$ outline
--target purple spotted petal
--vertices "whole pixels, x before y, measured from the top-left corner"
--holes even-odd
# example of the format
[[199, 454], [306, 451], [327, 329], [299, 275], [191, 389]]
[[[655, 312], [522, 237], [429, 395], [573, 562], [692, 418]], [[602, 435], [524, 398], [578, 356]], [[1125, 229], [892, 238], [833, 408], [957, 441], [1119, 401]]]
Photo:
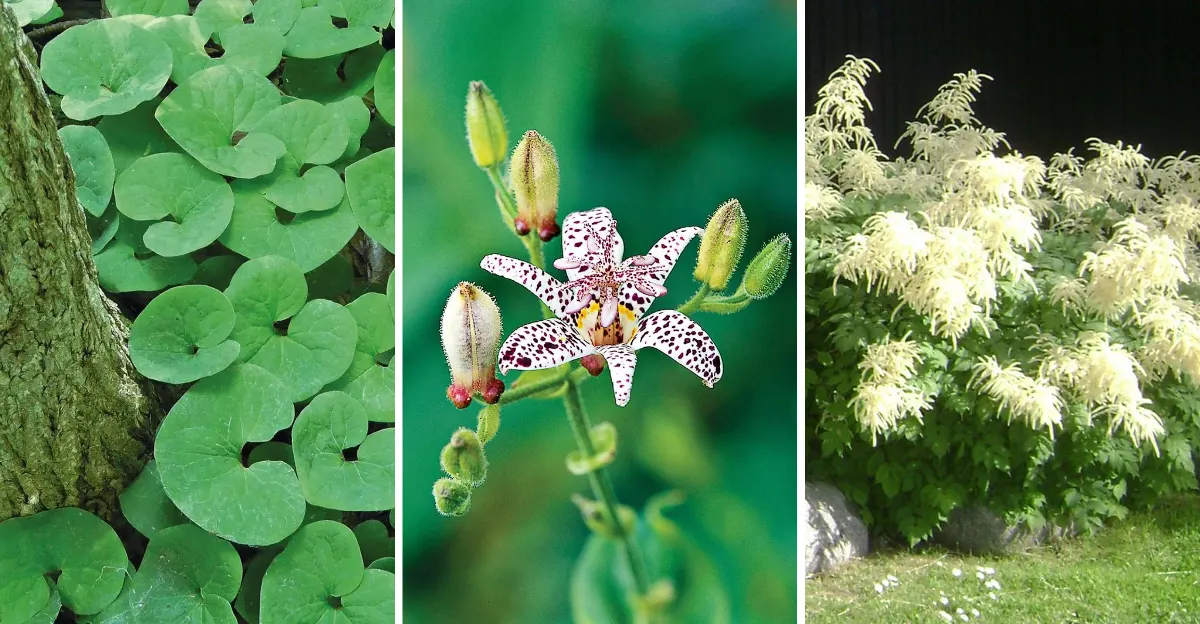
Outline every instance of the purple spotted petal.
[[569, 314], [567, 310], [570, 303], [571, 293], [563, 290], [561, 282], [538, 267], [523, 261], [496, 254], [490, 254], [481, 261], [481, 267], [489, 272], [517, 282], [541, 299], [557, 317], [563, 317]]
[[[663, 287], [667, 278], [678, 260], [682, 252], [694, 237], [703, 233], [703, 229], [696, 227], [688, 227], [676, 230], [664, 236], [652, 247], [647, 255], [652, 256], [657, 261], [651, 266], [655, 269], [644, 277], [644, 281], [649, 282], [650, 289], [665, 293]], [[646, 292], [634, 282], [627, 282], [621, 286], [620, 293], [621, 302], [633, 311], [636, 318], [641, 318], [659, 294], [655, 295]]]
[[609, 370], [614, 390], [615, 399], [618, 406], [623, 407], [629, 402], [633, 375], [636, 364], [636, 355], [632, 347], [626, 344], [620, 344], [599, 347], [596, 351], [604, 357]]
[[572, 325], [559, 319], [547, 319], [525, 325], [514, 331], [502, 344], [499, 351], [499, 370], [504, 375], [510, 370], [534, 370], [550, 368], [596, 352], [591, 344], [583, 339]]
[[[623, 253], [623, 242], [616, 230], [616, 225], [608, 208], [599, 207], [588, 211], [570, 213], [564, 220], [562, 231], [563, 258], [582, 259], [588, 255], [597, 255], [605, 238], [612, 234], [612, 245], [610, 261], [614, 265], [620, 263]], [[588, 273], [591, 265], [567, 261], [578, 265], [566, 270], [569, 280], [574, 280]]]
[[706, 386], [711, 387], [722, 377], [722, 361], [716, 346], [703, 329], [686, 315], [674, 310], [664, 310], [645, 316], [638, 324], [636, 333], [629, 346], [636, 350], [645, 347], [651, 347], [661, 351], [700, 377]]

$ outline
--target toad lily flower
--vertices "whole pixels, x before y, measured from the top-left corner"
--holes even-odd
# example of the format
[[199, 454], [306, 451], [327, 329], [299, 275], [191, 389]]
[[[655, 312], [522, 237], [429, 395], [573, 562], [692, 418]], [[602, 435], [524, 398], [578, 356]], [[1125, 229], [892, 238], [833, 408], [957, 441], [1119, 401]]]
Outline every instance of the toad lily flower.
[[553, 264], [569, 276], [565, 284], [532, 264], [495, 254], [485, 257], [480, 265], [486, 270], [519, 283], [542, 300], [558, 318], [542, 320], [518, 328], [505, 341], [499, 351], [500, 371], [547, 369], [597, 353], [605, 358], [609, 367], [618, 406], [628, 404], [638, 348], [651, 347], [658, 349], [700, 377], [706, 386], [711, 387], [721, 378], [722, 364], [718, 349], [706, 333], [686, 315], [674, 310], [661, 311], [642, 317], [654, 300], [667, 292], [663, 285], [687, 243], [704, 230], [697, 227], [682, 228], [665, 235], [646, 254], [622, 260], [624, 247], [611, 214], [605, 207], [568, 215], [563, 224], [564, 257]]

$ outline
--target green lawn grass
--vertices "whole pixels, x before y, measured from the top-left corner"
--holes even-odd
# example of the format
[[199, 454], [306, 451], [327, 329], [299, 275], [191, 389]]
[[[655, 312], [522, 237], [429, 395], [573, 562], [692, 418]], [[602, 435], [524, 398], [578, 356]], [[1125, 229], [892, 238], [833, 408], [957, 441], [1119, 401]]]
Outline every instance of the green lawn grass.
[[[1063, 540], [1025, 553], [1002, 557], [968, 557], [937, 549], [914, 552], [906, 550], [878, 553], [805, 581], [805, 622], [867, 622], [875, 624], [898, 622], [944, 622], [943, 609], [957, 622], [962, 620], [956, 609], [962, 608], [969, 621], [1016, 623], [1115, 623], [1200, 622], [1200, 497], [1190, 496], [1166, 501], [1151, 511], [1135, 513], [1094, 535]], [[899, 581], [878, 592], [875, 587], [890, 576]], [[979, 580], [977, 567], [995, 570]], [[986, 587], [984, 581], [994, 579], [999, 589]], [[950, 601], [946, 607], [940, 603], [943, 595]]]

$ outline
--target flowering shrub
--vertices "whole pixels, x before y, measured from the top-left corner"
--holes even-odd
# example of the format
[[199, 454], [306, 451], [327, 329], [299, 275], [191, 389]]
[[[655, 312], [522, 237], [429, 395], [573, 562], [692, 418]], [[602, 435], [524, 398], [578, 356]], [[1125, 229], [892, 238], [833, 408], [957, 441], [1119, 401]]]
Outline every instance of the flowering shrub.
[[810, 476], [835, 482], [862, 508], [866, 521], [878, 531], [915, 542], [928, 537], [953, 509], [969, 501], [984, 503], [1007, 518], [1037, 528], [1049, 520], [1087, 530], [1125, 513], [1127, 506], [1196, 486], [1191, 449], [1200, 434], [1200, 310], [1194, 302], [1200, 211], [1200, 157], [1182, 155], [1152, 161], [1134, 146], [1089, 139], [1087, 159], [1068, 151], [1045, 160], [1013, 150], [1003, 135], [975, 118], [971, 107], [988, 76], [972, 71], [954, 76], [920, 112], [901, 138], [912, 154], [890, 159], [879, 149], [865, 120], [870, 105], [862, 88], [876, 64], [851, 57], [825, 84], [805, 125], [807, 378], [806, 435], [813, 447], [806, 469]]

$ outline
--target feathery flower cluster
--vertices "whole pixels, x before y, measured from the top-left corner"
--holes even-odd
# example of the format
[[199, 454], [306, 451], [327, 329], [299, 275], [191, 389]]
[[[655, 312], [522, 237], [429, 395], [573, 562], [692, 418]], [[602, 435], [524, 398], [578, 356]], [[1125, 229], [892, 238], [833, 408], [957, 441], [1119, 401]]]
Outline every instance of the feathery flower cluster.
[[971, 385], [977, 387], [1000, 404], [1000, 409], [1009, 411], [1011, 421], [1014, 416], [1024, 420], [1032, 429], [1046, 428], [1053, 439], [1055, 426], [1062, 426], [1062, 403], [1059, 388], [1040, 378], [1035, 379], [1022, 372], [1016, 363], [1002, 367], [996, 358], [989, 356], [973, 364]]
[[873, 444], [877, 443], [878, 434], [895, 428], [900, 420], [910, 417], [920, 420], [923, 412], [931, 407], [930, 396], [910, 383], [921, 360], [917, 343], [904, 339], [869, 345], [859, 367], [863, 372], [856, 394], [850, 401], [856, 417], [864, 428], [871, 430]]

